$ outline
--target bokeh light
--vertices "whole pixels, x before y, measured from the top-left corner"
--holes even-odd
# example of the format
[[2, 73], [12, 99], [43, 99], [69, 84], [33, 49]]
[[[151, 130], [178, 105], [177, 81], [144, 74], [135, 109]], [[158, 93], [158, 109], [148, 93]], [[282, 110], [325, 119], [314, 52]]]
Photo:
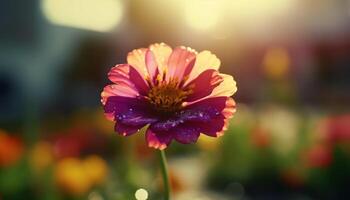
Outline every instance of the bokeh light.
[[135, 192], [135, 196], [136, 200], [147, 200], [148, 198], [148, 193], [145, 189], [141, 188], [139, 189]]

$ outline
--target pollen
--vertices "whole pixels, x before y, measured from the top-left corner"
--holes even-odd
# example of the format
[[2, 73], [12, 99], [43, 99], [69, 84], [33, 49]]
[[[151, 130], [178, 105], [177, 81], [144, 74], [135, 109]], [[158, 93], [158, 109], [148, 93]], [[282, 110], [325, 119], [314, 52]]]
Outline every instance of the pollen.
[[148, 93], [147, 98], [152, 105], [154, 105], [154, 106], [157, 111], [164, 112], [174, 112], [180, 110], [182, 106], [183, 101], [193, 92], [191, 88], [185, 90], [185, 89], [181, 88], [182, 83], [177, 80], [178, 79], [173, 79], [169, 81], [162, 81], [160, 77], [158, 78], [157, 79], [156, 84], [152, 86]]

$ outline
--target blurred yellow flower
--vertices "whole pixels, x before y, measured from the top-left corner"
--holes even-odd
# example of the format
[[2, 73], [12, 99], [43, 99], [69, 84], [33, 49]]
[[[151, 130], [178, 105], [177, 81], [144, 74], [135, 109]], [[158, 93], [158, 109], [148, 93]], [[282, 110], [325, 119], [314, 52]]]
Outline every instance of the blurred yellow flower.
[[267, 50], [267, 51], [263, 59], [263, 68], [264, 72], [268, 78], [275, 79], [280, 79], [284, 77], [287, 73], [289, 69], [290, 65], [290, 58], [287, 50], [283, 48], [277, 47]]
[[30, 153], [30, 163], [35, 172], [39, 172], [41, 171], [53, 163], [54, 159], [53, 149], [52, 145], [49, 142], [41, 141], [37, 143], [36, 143]]
[[107, 163], [103, 159], [96, 155], [92, 155], [83, 160], [76, 158], [66, 158], [58, 162], [58, 163], [55, 169], [55, 174], [56, 182], [60, 188], [64, 190], [68, 193], [75, 195], [80, 195], [84, 194], [90, 190], [94, 185], [100, 184], [104, 182], [107, 176], [108, 168]]
[[101, 158], [95, 155], [94, 155], [87, 157], [83, 162], [84, 169], [88, 177], [92, 183], [93, 184], [100, 184], [104, 182], [106, 178], [108, 170], [107, 163]]
[[90, 189], [91, 185], [89, 178], [86, 174], [83, 166], [80, 160], [76, 158], [66, 158], [60, 161], [59, 161], [57, 165], [55, 170], [55, 174], [56, 182], [60, 188], [71, 194], [77, 195], [81, 195], [85, 193]]

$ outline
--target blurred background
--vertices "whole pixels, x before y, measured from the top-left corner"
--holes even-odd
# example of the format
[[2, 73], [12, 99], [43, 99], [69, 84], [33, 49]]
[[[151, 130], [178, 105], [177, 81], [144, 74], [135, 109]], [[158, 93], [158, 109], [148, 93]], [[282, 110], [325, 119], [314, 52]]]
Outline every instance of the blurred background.
[[238, 91], [234, 96], [238, 104], [237, 112], [224, 136], [217, 139], [201, 136], [197, 144], [193, 145], [172, 144], [167, 151], [175, 200], [290, 199], [350, 199], [350, 161], [350, 0], [146, 0], [1, 0], [0, 8], [0, 199], [76, 200], [80, 199], [99, 200], [143, 200], [147, 198], [144, 189], [135, 196], [136, 189], [143, 188], [148, 192], [148, 199], [161, 199], [162, 184], [159, 177], [158, 158], [156, 152], [145, 145], [143, 133], [126, 138], [113, 133], [113, 123], [104, 119], [99, 93], [108, 82], [106, 74], [111, 67], [118, 63], [124, 63], [128, 52], [135, 48], [146, 47], [153, 42], [164, 42], [172, 46], [185, 45], [200, 51], [206, 49], [215, 53], [222, 61], [221, 71], [233, 75], [238, 83]]

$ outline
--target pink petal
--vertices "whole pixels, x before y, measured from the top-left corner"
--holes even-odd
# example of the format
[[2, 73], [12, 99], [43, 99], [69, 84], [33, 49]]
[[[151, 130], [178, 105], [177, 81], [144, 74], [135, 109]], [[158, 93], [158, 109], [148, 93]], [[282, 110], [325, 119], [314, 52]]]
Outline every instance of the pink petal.
[[223, 74], [221, 73], [220, 75], [223, 79], [223, 81], [215, 88], [210, 96], [212, 97], [219, 96], [232, 96], [237, 90], [237, 88], [236, 83], [231, 75]]
[[190, 74], [189, 75], [189, 80], [187, 81], [190, 81], [194, 79], [205, 70], [210, 69], [218, 70], [220, 66], [220, 60], [213, 54], [209, 51], [203, 51], [196, 55], [196, 61], [194, 66]]
[[172, 48], [169, 46], [163, 43], [157, 43], [150, 45], [149, 48], [153, 53], [155, 57], [156, 63], [157, 63], [160, 75], [162, 76], [164, 71], [167, 66], [168, 59], [172, 52]]
[[194, 65], [194, 61], [196, 57], [196, 52], [193, 50], [189, 48], [181, 47], [177, 47], [172, 53], [169, 58], [168, 63], [168, 71], [166, 79], [168, 81], [173, 78], [177, 78], [180, 81], [191, 72]]
[[158, 67], [157, 63], [155, 59], [155, 57], [151, 50], [147, 50], [146, 55], [146, 65], [150, 79], [153, 81], [154, 79], [157, 75], [158, 71]]
[[114, 112], [110, 112], [112, 113], [104, 113], [106, 119], [111, 120], [109, 121], [114, 121], [115, 119], [114, 115], [115, 117]]
[[190, 94], [186, 100], [188, 102], [195, 101], [210, 95], [215, 88], [222, 82], [222, 78], [221, 77], [217, 71], [212, 69], [210, 69], [203, 72], [195, 79], [186, 85], [185, 89], [190, 87], [193, 92], [194, 93]]
[[149, 89], [149, 87], [144, 79], [135, 68], [127, 64], [121, 64], [116, 66], [112, 68], [108, 74], [108, 77], [111, 81], [120, 85], [124, 85], [131, 88], [136, 89], [140, 94], [145, 95], [146, 95]]
[[103, 91], [101, 94], [101, 101], [103, 105], [105, 105], [107, 101], [108, 98], [112, 96], [116, 96], [131, 97], [135, 97], [139, 95], [138, 91], [134, 88], [124, 85], [123, 85], [112, 84], [110, 85], [105, 86]]
[[151, 128], [148, 128], [145, 135], [146, 136], [146, 140], [148, 144], [149, 147], [153, 147], [153, 148], [162, 150], [166, 148], [171, 142], [172, 138], [173, 139], [172, 135], [165, 133], [156, 133], [151, 130]]
[[127, 60], [128, 64], [132, 65], [141, 75], [142, 77], [146, 77], [146, 76], [148, 73], [147, 72], [145, 60], [145, 56], [147, 49], [148, 48], [139, 48], [141, 49], [136, 49], [128, 53]]
[[224, 117], [228, 119], [232, 117], [236, 111], [236, 104], [234, 100], [232, 100], [234, 99], [230, 97], [226, 100], [225, 104], [225, 108], [221, 111], [223, 112], [221, 112]]

